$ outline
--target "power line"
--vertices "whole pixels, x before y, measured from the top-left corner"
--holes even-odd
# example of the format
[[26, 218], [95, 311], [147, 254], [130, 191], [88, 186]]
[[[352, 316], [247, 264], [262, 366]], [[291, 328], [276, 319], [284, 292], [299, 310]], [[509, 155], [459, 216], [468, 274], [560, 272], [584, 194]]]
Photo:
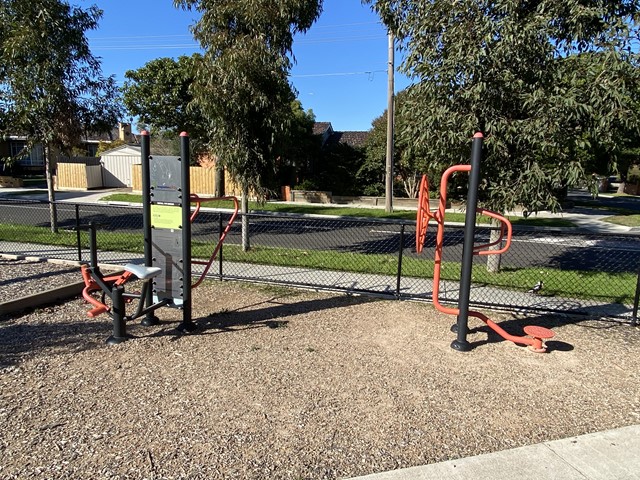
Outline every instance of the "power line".
[[171, 45], [167, 44], [168, 45], [125, 45], [119, 46], [115, 45], [99, 46], [95, 46], [91, 49], [95, 51], [106, 50], [131, 50], [168, 49], [187, 49], [189, 48], [198, 49], [201, 47], [197, 44], [175, 44]]
[[[96, 44], [92, 45], [92, 50], [144, 50], [156, 48], [161, 49], [190, 48], [200, 48], [200, 45], [196, 43], [180, 44], [149, 44], [141, 45], [133, 43], [127, 44], [124, 43], [119, 45], [115, 44], [102, 45]], [[320, 39], [297, 40], [293, 45], [302, 45], [321, 44], [347, 42], [375, 40], [386, 38], [386, 34], [378, 34], [376, 35], [348, 36], [344, 37], [339, 37]], [[147, 37], [139, 37], [142, 38], [149, 38]]]
[[[88, 39], [94, 50], [145, 50], [154, 48], [163, 49], [190, 48], [200, 48], [197, 43], [180, 44], [174, 43], [163, 43], [153, 44], [148, 41], [159, 40], [172, 40], [184, 38], [193, 39], [192, 35], [188, 34], [168, 34], [166, 35], [139, 35], [117, 36], [89, 37]], [[375, 33], [360, 32], [359, 34], [345, 34], [342, 30], [333, 32], [325, 32], [329, 35], [314, 36], [312, 31], [300, 36], [294, 41], [294, 45], [303, 45], [361, 41], [365, 41], [386, 38], [386, 33], [375, 32]], [[321, 28], [328, 29], [338, 29], [342, 27], [349, 27], [367, 25], [380, 25], [380, 22], [358, 22], [350, 23], [318, 26], [313, 28], [319, 29]], [[144, 45], [139, 45], [135, 42], [147, 40]]]
[[384, 73], [386, 70], [370, 70], [372, 71], [348, 72], [324, 73], [312, 74], [301, 74], [289, 75], [290, 78], [311, 78], [322, 77], [341, 76], [364, 75], [372, 75], [376, 73]]

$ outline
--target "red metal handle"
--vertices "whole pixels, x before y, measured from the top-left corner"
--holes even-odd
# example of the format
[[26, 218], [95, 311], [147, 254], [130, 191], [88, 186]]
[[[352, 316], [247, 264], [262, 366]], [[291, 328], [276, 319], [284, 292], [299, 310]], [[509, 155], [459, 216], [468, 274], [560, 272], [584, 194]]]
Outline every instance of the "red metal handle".
[[[505, 253], [510, 247], [512, 236], [512, 224], [507, 218], [495, 212], [481, 208], [478, 208], [476, 211], [481, 214], [483, 214], [500, 221], [501, 223], [501, 231], [499, 239], [493, 242], [487, 244], [475, 246], [474, 249], [474, 255], [495, 255]], [[506, 235], [506, 241], [504, 247], [500, 249], [490, 250], [480, 250], [484, 248], [488, 248], [501, 243], [504, 237], [504, 233], [505, 225], [507, 230]]]

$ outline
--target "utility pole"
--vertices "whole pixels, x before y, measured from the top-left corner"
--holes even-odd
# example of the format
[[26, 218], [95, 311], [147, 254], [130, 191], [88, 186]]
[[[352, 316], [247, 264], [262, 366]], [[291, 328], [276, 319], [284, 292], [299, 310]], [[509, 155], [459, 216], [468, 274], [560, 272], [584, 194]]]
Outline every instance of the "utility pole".
[[385, 209], [387, 213], [393, 212], [393, 182], [394, 174], [393, 170], [394, 136], [394, 50], [394, 35], [390, 30], [388, 33], [388, 93], [387, 122], [386, 169], [385, 170]]

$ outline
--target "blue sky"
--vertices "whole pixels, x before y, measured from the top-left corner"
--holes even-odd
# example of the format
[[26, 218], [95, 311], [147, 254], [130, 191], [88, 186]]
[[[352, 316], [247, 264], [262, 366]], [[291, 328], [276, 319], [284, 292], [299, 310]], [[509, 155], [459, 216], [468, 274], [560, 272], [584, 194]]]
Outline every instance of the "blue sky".
[[[330, 121], [336, 130], [368, 130], [373, 120], [385, 110], [387, 103], [387, 64], [388, 42], [385, 28], [379, 22], [377, 15], [357, 0], [325, 0], [322, 16], [306, 35], [298, 36], [294, 44], [295, 65], [291, 72], [291, 80], [305, 109], [312, 109], [318, 121]], [[121, 85], [126, 70], [139, 68], [152, 59], [192, 54], [200, 50], [189, 32], [189, 26], [197, 20], [196, 14], [175, 9], [171, 0], [137, 0], [133, 2], [121, 0], [93, 0], [104, 12], [99, 29], [87, 33], [93, 53], [102, 59], [104, 74], [114, 74]], [[395, 79], [396, 92], [409, 84], [408, 79], [396, 72]], [[399, 63], [399, 56], [396, 52], [396, 68]]]

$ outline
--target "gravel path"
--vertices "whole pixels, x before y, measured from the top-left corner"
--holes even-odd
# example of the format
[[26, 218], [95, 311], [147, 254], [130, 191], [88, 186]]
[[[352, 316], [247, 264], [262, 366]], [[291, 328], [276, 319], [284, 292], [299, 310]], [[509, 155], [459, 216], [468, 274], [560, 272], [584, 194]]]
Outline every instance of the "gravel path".
[[[148, 328], [133, 323], [129, 330], [138, 338], [113, 347], [103, 344], [110, 332], [109, 318], [86, 319], [87, 304], [78, 299], [0, 320], [0, 478], [208, 479], [213, 478], [300, 479], [343, 478], [494, 451], [616, 427], [640, 423], [640, 330], [613, 320], [553, 317], [523, 319], [504, 314], [491, 316], [512, 333], [520, 334], [523, 325], [533, 323], [553, 328], [558, 337], [549, 342], [550, 354], [536, 354], [495, 337], [474, 321], [471, 326], [478, 327], [468, 338], [477, 348], [465, 354], [450, 349], [452, 318], [439, 314], [429, 305], [226, 282], [209, 282], [193, 291], [194, 317], [199, 333], [180, 337], [174, 330], [180, 313], [166, 308], [158, 312], [164, 324]], [[59, 273], [58, 266], [2, 262], [2, 289], [16, 287], [8, 279], [32, 278], [40, 267], [45, 282], [53, 282], [49, 268]]]

